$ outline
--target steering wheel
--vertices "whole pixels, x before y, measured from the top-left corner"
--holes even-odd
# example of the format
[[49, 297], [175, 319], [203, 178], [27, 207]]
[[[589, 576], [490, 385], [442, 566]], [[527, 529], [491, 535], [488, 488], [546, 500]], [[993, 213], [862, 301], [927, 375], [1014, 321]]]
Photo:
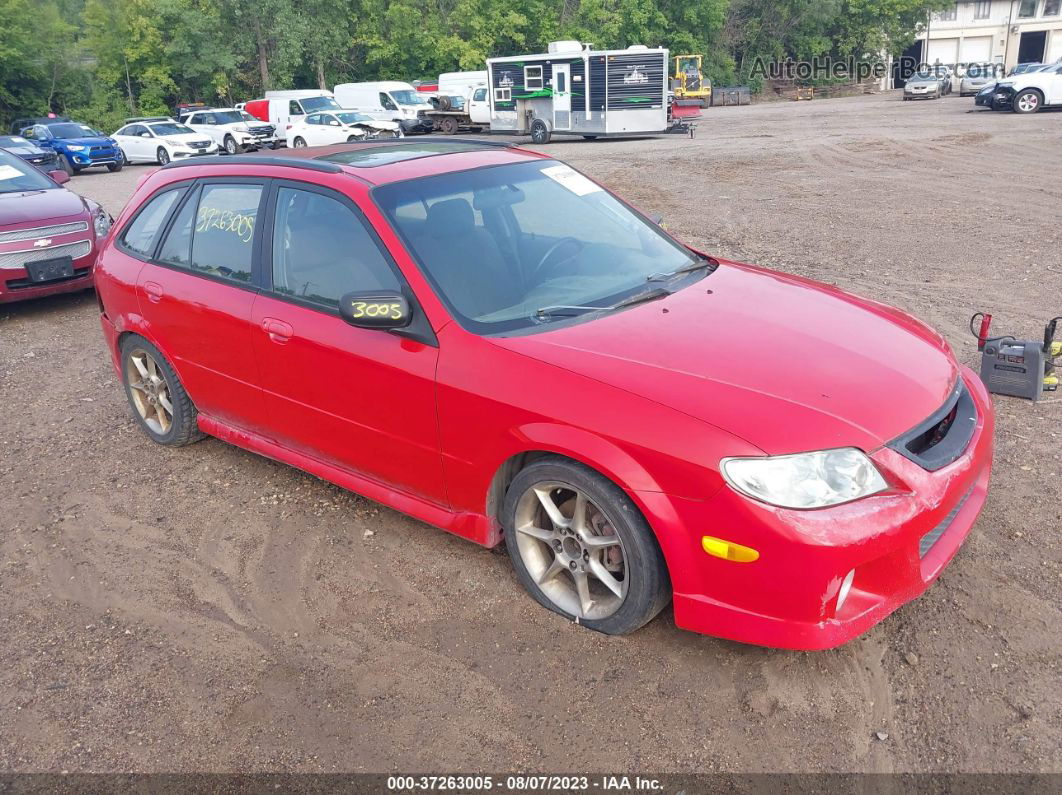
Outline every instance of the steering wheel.
[[[552, 245], [544, 254], [533, 268], [530, 274], [529, 282], [536, 283], [547, 269], [547, 263], [565, 244], [572, 243], [580, 249], [583, 247], [582, 241], [570, 236], [562, 238]], [[578, 250], [573, 252], [570, 256], [558, 260], [552, 266], [552, 268], [569, 259], [578, 252]]]

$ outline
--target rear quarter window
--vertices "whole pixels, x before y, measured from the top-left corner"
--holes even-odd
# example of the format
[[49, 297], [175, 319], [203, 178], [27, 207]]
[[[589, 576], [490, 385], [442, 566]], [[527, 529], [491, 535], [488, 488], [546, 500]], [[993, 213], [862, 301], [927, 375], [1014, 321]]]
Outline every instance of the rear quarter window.
[[185, 192], [183, 188], [167, 190], [151, 198], [126, 227], [120, 239], [123, 247], [132, 253], [145, 257], [150, 257], [154, 250], [158, 236], [167, 217], [179, 198]]

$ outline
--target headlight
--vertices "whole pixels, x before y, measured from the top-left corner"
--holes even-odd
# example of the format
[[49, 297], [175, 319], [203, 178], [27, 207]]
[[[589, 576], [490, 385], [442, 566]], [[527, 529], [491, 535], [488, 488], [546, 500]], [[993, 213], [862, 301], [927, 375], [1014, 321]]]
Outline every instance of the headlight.
[[1014, 81], [1005, 81], [997, 84], [997, 87], [1011, 87], [1014, 85]]
[[112, 225], [113, 220], [107, 212], [100, 207], [94, 217], [94, 230], [97, 238], [102, 238], [108, 233]]
[[771, 457], [722, 459], [722, 472], [728, 483], [739, 492], [758, 500], [781, 507], [803, 509], [820, 508], [848, 502], [880, 492], [887, 488], [885, 480], [869, 458], [861, 451], [854, 448], [841, 448], [832, 450]]
[[66, 148], [72, 151], [84, 151], [87, 147], [80, 145], [68, 145]]

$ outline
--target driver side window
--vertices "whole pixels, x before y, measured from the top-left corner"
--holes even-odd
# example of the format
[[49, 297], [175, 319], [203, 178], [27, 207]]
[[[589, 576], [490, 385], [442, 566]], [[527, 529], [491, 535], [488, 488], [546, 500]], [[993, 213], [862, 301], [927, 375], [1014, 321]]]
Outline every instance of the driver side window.
[[400, 283], [391, 266], [368, 229], [364, 220], [342, 201], [314, 191], [281, 186], [277, 193], [272, 250], [273, 291], [300, 299], [324, 308], [337, 309], [341, 297], [349, 292], [377, 290], [400, 291]]
[[289, 115], [303, 115], [304, 112], [298, 101], [294, 100], [289, 100]]
[[382, 107], [387, 110], [397, 110], [397, 107], [390, 97], [387, 93], [381, 92], [379, 95], [379, 100]]

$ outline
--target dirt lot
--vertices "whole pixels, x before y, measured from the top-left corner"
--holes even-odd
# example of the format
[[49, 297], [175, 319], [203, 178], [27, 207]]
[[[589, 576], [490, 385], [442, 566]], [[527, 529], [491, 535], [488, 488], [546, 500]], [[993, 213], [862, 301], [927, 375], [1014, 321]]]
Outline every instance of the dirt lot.
[[[997, 399], [998, 444], [994, 484], [985, 511], [960, 554], [931, 591], [849, 646], [827, 653], [789, 653], [749, 647], [678, 631], [668, 612], [630, 638], [609, 638], [582, 630], [539, 608], [519, 590], [508, 560], [295, 471], [213, 440], [175, 451], [154, 446], [138, 431], [106, 359], [91, 293], [0, 308], [0, 770], [599, 771], [1058, 771], [1062, 731], [1060, 661], [1060, 530], [1062, 523], [1062, 395], [1039, 404]], [[999, 330], [1036, 338], [1047, 318], [1062, 313], [1062, 112], [1025, 117], [972, 111], [972, 99], [904, 104], [894, 95], [710, 110], [694, 139], [574, 142], [544, 147], [666, 218], [672, 231], [712, 252], [822, 279], [907, 309], [944, 331], [962, 360], [976, 360], [966, 321], [975, 310], [991, 310]], [[146, 167], [130, 167], [119, 174], [85, 173], [70, 185], [117, 214]], [[785, 356], [784, 340], [768, 355]]]

